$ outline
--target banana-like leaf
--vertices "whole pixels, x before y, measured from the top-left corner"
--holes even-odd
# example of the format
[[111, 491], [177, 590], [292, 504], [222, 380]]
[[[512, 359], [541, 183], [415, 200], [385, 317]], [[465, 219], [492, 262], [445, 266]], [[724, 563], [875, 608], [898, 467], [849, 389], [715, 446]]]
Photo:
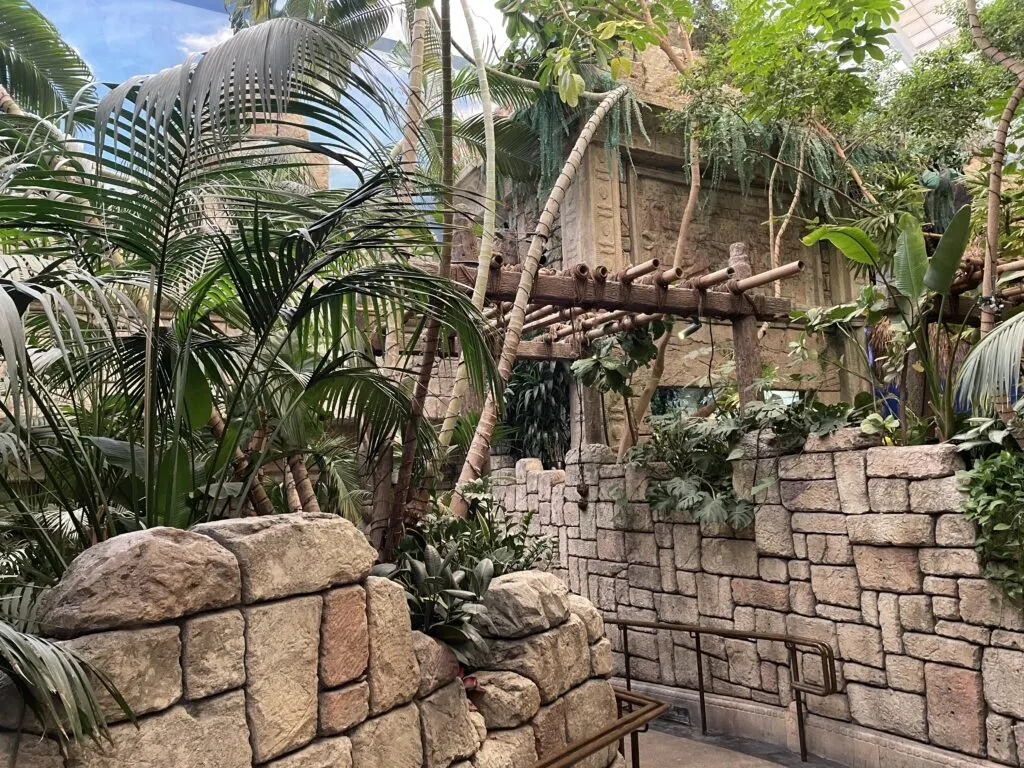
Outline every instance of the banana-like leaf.
[[936, 293], [945, 294], [949, 289], [962, 258], [970, 241], [971, 229], [971, 215], [970, 206], [963, 206], [953, 217], [942, 236], [930, 261], [923, 281], [925, 286]]
[[926, 246], [920, 222], [910, 214], [903, 214], [899, 220], [900, 233], [893, 261], [893, 284], [901, 295], [915, 302], [924, 292], [925, 285], [924, 280], [928, 267], [928, 259]]
[[879, 261], [878, 249], [864, 231], [856, 227], [849, 227], [826, 225], [818, 228], [803, 238], [804, 245], [811, 246], [822, 240], [832, 243], [838, 249], [850, 260], [856, 263], [877, 268]]

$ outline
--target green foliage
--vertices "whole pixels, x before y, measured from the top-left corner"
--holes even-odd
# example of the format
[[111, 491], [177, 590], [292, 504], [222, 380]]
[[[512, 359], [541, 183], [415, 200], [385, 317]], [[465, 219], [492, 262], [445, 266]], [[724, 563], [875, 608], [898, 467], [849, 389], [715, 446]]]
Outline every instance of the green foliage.
[[590, 356], [581, 358], [573, 362], [571, 369], [574, 375], [587, 387], [595, 387], [601, 392], [611, 392], [627, 397], [632, 395], [631, 378], [636, 371], [646, 366], [657, 357], [656, 341], [671, 330], [671, 320], [656, 321], [631, 330], [601, 337], [592, 343]]
[[569, 447], [569, 404], [572, 379], [565, 365], [559, 361], [531, 361], [521, 360], [516, 363], [505, 389], [504, 425], [511, 431], [505, 442], [515, 458], [537, 457], [547, 466], [560, 466]]
[[1020, 503], [1024, 495], [1024, 453], [1004, 450], [996, 454], [976, 461], [971, 469], [959, 473], [960, 482], [967, 493], [963, 515], [977, 524], [978, 530], [975, 546], [983, 561], [983, 575], [992, 581], [1013, 600], [1024, 600], [1024, 506]]
[[777, 398], [749, 404], [741, 413], [723, 412], [705, 418], [681, 411], [649, 418], [652, 433], [649, 439], [635, 446], [628, 455], [629, 462], [652, 469], [660, 479], [650, 484], [648, 494], [653, 509], [668, 512], [682, 511], [699, 523], [725, 523], [735, 528], [745, 527], [753, 520], [755, 496], [765, 488], [757, 483], [746, 496], [738, 497], [733, 482], [733, 461], [745, 456], [737, 447], [743, 437], [751, 433], [770, 435], [772, 445], [785, 453], [799, 450], [808, 436], [828, 434], [849, 423], [855, 412], [846, 404], [828, 405], [818, 401], [813, 392], [804, 392], [796, 402], [788, 404]]

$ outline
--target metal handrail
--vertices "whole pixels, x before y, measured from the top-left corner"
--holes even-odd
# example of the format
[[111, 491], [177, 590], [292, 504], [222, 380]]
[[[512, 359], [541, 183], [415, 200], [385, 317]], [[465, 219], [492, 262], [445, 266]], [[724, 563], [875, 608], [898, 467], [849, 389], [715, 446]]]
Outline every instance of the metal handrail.
[[[638, 759], [639, 754], [636, 745], [635, 734], [653, 720], [670, 710], [670, 705], [637, 693], [615, 689], [619, 717], [596, 734], [568, 745], [561, 750], [534, 764], [531, 768], [567, 768], [617, 741], [621, 742], [628, 734], [634, 738], [633, 747], [634, 760]], [[623, 716], [623, 711], [627, 706], [629, 711]]]
[[[707, 718], [701, 642], [701, 635], [756, 641], [763, 640], [783, 643], [787, 649], [789, 660], [790, 682], [795, 701], [801, 760], [806, 762], [807, 756], [803, 694], [827, 696], [837, 692], [837, 681], [835, 659], [831, 646], [825, 642], [786, 634], [763, 632], [748, 632], [731, 629], [707, 627], [696, 625], [658, 622], [632, 621], [606, 617], [605, 624], [619, 626], [622, 640], [626, 690], [632, 691], [632, 681], [628, 629], [650, 629], [689, 633], [695, 641], [699, 703], [702, 735], [707, 735]], [[821, 660], [822, 682], [819, 686], [802, 680], [797, 656], [798, 650], [817, 655]], [[633, 755], [633, 768], [639, 768], [637, 745], [638, 740], [635, 732], [630, 735]]]

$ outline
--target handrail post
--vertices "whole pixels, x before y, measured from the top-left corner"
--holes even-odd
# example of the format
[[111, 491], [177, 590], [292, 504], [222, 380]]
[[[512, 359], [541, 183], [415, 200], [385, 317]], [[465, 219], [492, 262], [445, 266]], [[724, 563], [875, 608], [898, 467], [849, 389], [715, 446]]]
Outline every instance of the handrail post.
[[796, 648], [792, 643], [786, 643], [789, 656], [790, 666], [791, 686], [796, 704], [796, 712], [801, 761], [807, 763], [807, 748], [804, 718], [802, 692], [799, 687], [800, 677], [799, 660]]
[[707, 736], [707, 720], [706, 703], [701, 644], [701, 636], [699, 632], [692, 632], [691, 634], [695, 641], [698, 682], [699, 705], [701, 724], [701, 734]]
[[[628, 625], [621, 623], [620, 628], [622, 641], [624, 665], [626, 688], [627, 692], [631, 691], [632, 682], [631, 679], [631, 657], [629, 652]], [[640, 768], [639, 745], [638, 733], [635, 730], [630, 732], [630, 747], [632, 768]], [[632, 705], [630, 705], [630, 711], [632, 711]]]

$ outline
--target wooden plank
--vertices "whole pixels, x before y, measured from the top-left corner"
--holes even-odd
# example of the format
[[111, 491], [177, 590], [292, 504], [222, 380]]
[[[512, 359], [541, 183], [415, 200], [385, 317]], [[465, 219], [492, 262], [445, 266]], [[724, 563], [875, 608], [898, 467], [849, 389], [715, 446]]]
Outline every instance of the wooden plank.
[[561, 360], [572, 361], [580, 358], [579, 347], [575, 342], [560, 342], [550, 343], [538, 340], [525, 340], [520, 342], [518, 351], [517, 359], [549, 360]]
[[[760, 320], [770, 320], [788, 316], [792, 308], [791, 301], [770, 296], [747, 294], [737, 296], [725, 291], [699, 291], [689, 288], [672, 286], [666, 289], [653, 285], [636, 284], [627, 285], [610, 280], [602, 284], [591, 279], [580, 281], [571, 276], [538, 274], [535, 280], [530, 302], [537, 304], [570, 307], [575, 306], [591, 309], [623, 310], [641, 313], [661, 312], [673, 315], [728, 319], [749, 315]], [[491, 270], [487, 290], [487, 298], [492, 301], [514, 301], [522, 273], [510, 270]], [[475, 283], [476, 269], [454, 264], [451, 277], [462, 285], [471, 286]], [[426, 271], [432, 265], [422, 264]]]
[[735, 369], [739, 399], [741, 407], [759, 398], [755, 386], [755, 380], [760, 379], [763, 373], [758, 335], [759, 322], [753, 317], [748, 316], [733, 319], [732, 324]]

